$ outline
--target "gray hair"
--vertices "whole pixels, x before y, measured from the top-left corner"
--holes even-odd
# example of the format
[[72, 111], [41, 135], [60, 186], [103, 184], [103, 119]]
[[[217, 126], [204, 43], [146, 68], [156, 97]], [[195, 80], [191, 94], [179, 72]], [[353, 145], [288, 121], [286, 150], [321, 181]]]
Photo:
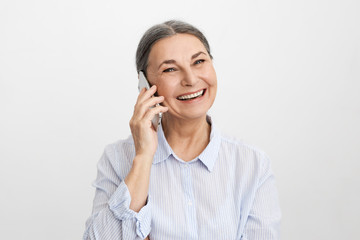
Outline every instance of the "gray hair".
[[148, 58], [152, 47], [155, 43], [161, 39], [173, 36], [179, 33], [183, 33], [190, 34], [196, 37], [202, 42], [212, 60], [212, 56], [210, 52], [210, 47], [208, 42], [204, 35], [198, 29], [191, 25], [187, 23], [181, 21], [175, 20], [171, 20], [163, 23], [155, 25], [146, 31], [139, 42], [138, 47], [136, 53], [136, 64], [137, 72], [143, 71], [146, 76], [146, 71], [148, 64]]

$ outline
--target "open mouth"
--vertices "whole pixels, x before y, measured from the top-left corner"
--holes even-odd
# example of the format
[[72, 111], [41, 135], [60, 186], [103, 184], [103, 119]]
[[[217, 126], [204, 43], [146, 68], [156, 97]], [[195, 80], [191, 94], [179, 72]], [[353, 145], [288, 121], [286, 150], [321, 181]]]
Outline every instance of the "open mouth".
[[179, 100], [184, 101], [190, 100], [203, 96], [206, 91], [206, 89], [203, 89], [199, 91], [191, 94], [186, 95], [182, 95], [176, 98]]

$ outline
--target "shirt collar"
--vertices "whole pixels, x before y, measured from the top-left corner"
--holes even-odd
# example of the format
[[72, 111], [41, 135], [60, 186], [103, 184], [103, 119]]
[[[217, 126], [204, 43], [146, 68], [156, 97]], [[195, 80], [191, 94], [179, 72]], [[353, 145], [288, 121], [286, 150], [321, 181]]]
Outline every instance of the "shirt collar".
[[[212, 171], [219, 152], [221, 141], [221, 135], [219, 131], [216, 127], [212, 122], [211, 117], [207, 115], [207, 120], [211, 125], [210, 141], [208, 145], [198, 157], [193, 160], [194, 161], [198, 159], [207, 167], [208, 171]], [[159, 163], [169, 158], [170, 154], [177, 158], [176, 155], [171, 148], [166, 139], [161, 124], [158, 128], [158, 147], [156, 152], [154, 156], [153, 164]]]
[[158, 139], [158, 146], [154, 156], [153, 163], [154, 164], [156, 164], [165, 160], [171, 155], [174, 155], [173, 151], [169, 145], [166, 139], [162, 128], [162, 124], [161, 123], [158, 127], [157, 131]]

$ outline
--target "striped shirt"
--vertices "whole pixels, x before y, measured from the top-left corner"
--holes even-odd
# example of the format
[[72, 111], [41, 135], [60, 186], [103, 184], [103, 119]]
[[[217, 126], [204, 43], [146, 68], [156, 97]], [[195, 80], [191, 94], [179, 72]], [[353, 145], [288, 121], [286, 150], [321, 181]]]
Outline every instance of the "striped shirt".
[[254, 147], [228, 137], [223, 136], [212, 123], [209, 144], [199, 156], [191, 161], [186, 162], [177, 157], [167, 142], [160, 124], [158, 131], [158, 147], [154, 157], [151, 171], [149, 191], [146, 205], [139, 212], [135, 212], [130, 209], [131, 196], [124, 180], [130, 170], [135, 153], [133, 140], [131, 136], [125, 140], [121, 140], [107, 146], [98, 164], [98, 173], [93, 185], [96, 189], [92, 214], [86, 222], [86, 228], [83, 239], [122, 239], [126, 240], [137, 239], [142, 239], [149, 235], [150, 240], [169, 239], [201, 239], [228, 240], [232, 239], [251, 240], [268, 240], [279, 239], [279, 231], [281, 214], [278, 199], [274, 176], [270, 166], [269, 158], [261, 151]]

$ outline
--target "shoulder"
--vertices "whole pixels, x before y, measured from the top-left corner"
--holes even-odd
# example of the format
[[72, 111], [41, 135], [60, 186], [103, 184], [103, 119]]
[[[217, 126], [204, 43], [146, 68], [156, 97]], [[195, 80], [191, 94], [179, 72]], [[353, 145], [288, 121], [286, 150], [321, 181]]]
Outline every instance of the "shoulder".
[[262, 167], [269, 164], [270, 160], [267, 154], [257, 146], [249, 144], [244, 141], [232, 136], [226, 135], [221, 132], [221, 151], [223, 151], [233, 159], [234, 161], [250, 165], [257, 168]]
[[246, 185], [242, 185], [243, 187], [248, 186], [259, 186], [257, 185], [265, 180], [268, 176], [272, 175], [271, 164], [270, 158], [268, 156], [265, 152], [256, 146], [246, 143], [242, 140], [232, 137], [222, 135], [221, 148], [219, 154], [221, 162], [225, 165], [227, 169], [231, 169], [230, 173], [231, 172], [237, 176], [239, 176], [235, 179], [240, 179]]
[[106, 144], [105, 151], [105, 152], [111, 154], [116, 155], [117, 153], [132, 152], [134, 149], [134, 144], [132, 136], [131, 135], [125, 139], [121, 139], [107, 145]]
[[135, 154], [135, 150], [133, 140], [131, 134], [128, 138], [124, 139], [118, 140], [105, 146], [103, 156], [100, 162], [103, 162], [103, 164], [110, 166], [116, 171], [120, 171], [121, 172], [126, 171], [131, 168], [133, 158], [134, 158]]

